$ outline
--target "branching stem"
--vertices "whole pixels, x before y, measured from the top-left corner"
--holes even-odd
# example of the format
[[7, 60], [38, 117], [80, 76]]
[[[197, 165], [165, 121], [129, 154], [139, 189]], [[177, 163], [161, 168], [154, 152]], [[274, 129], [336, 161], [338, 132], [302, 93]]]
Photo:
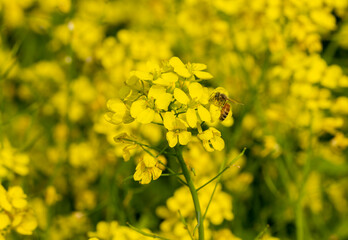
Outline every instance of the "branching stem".
[[175, 147], [177, 158], [179, 162], [186, 180], [188, 186], [190, 190], [191, 194], [194, 204], [196, 215], [197, 221], [197, 225], [195, 229], [198, 228], [199, 236], [199, 240], [204, 240], [204, 228], [202, 214], [199, 201], [197, 192], [192, 180], [191, 175], [187, 167], [182, 155], [182, 151], [180, 147], [178, 146]]

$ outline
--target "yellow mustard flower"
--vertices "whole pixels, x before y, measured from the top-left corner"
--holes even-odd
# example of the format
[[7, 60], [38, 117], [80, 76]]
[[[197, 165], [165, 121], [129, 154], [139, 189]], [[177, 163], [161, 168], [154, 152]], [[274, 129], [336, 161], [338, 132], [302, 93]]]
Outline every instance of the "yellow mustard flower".
[[232, 240], [242, 240], [241, 238], [237, 237], [232, 233], [230, 229], [228, 229], [224, 228], [226, 229], [221, 229], [213, 233], [214, 239], [217, 240], [223, 240], [227, 239]]
[[29, 171], [28, 165], [30, 160], [29, 159], [28, 155], [27, 155], [23, 153], [18, 153], [16, 149], [11, 146], [10, 142], [6, 139], [3, 142], [2, 149], [0, 145], [0, 159], [2, 159], [0, 162], [0, 177], [7, 178], [12, 178], [14, 174], [17, 174], [23, 176], [27, 175]]
[[133, 177], [135, 181], [139, 181], [142, 184], [147, 184], [151, 182], [151, 180], [155, 180], [159, 178], [161, 176], [162, 170], [159, 166], [160, 164], [157, 159], [156, 159], [148, 154], [145, 154], [138, 164], [136, 168], [136, 172], [135, 172]]
[[90, 143], [83, 142], [81, 143], [73, 143], [70, 145], [69, 152], [69, 160], [70, 164], [74, 167], [85, 167], [91, 164], [91, 163], [94, 159], [95, 155], [94, 149], [90, 144]]
[[[141, 239], [145, 238], [144, 237], [144, 236], [130, 228], [129, 227], [120, 225], [118, 222], [114, 221], [110, 222], [101, 221], [97, 224], [96, 228], [96, 232], [88, 232], [88, 234], [89, 240], [107, 240], [111, 239], [116, 240]], [[150, 231], [146, 229], [142, 230], [142, 231], [151, 233], [150, 232]]]
[[144, 99], [139, 99], [132, 104], [130, 111], [132, 117], [136, 119], [139, 123], [145, 124], [150, 123], [154, 120], [155, 116], [155, 112], [153, 108], [149, 107], [149, 106], [148, 102]]
[[167, 111], [169, 105], [172, 100], [172, 94], [166, 92], [166, 88], [162, 86], [158, 86], [154, 85], [149, 89], [148, 98], [151, 99], [149, 100], [154, 99], [155, 105], [157, 109]]
[[177, 57], [173, 57], [169, 60], [169, 64], [174, 68], [174, 72], [175, 72], [180, 76], [184, 78], [189, 78], [194, 75], [196, 78], [204, 80], [213, 78], [213, 77], [210, 73], [202, 71], [208, 67], [204, 64], [196, 63], [189, 63], [186, 65]]
[[37, 221], [33, 214], [30, 212], [23, 212], [20, 214], [16, 214], [14, 218], [12, 223], [12, 227], [14, 227], [17, 232], [23, 235], [32, 235], [33, 231], [36, 229], [37, 225]]
[[166, 87], [173, 86], [178, 80], [178, 75], [174, 73], [170, 72], [166, 72], [168, 73], [161, 73], [161, 74], [157, 79], [152, 82], [159, 85], [168, 86]]
[[1, 184], [0, 187], [0, 230], [10, 227], [20, 234], [25, 235], [31, 235], [37, 226], [37, 221], [31, 209], [28, 207], [28, 203], [26, 199], [26, 195], [21, 187], [17, 186], [10, 187], [7, 191]]
[[174, 72], [175, 72], [182, 77], [187, 78], [191, 77], [192, 74], [189, 71], [181, 60], [177, 57], [173, 57], [169, 60], [169, 64], [174, 68]]
[[[175, 191], [174, 195], [168, 199], [165, 206], [158, 207], [156, 211], [157, 215], [164, 219], [160, 226], [162, 232], [167, 233], [174, 239], [183, 239], [188, 235], [182, 227], [182, 223], [177, 216], [177, 213], [180, 209], [180, 214], [187, 222], [190, 227], [192, 222], [193, 229], [196, 223], [194, 219], [193, 221], [195, 215], [193, 203], [187, 201], [190, 195], [189, 188], [181, 187]], [[207, 222], [217, 225], [221, 224], [225, 220], [232, 220], [234, 216], [232, 208], [232, 199], [230, 195], [221, 190], [221, 185], [218, 185], [212, 201], [210, 201], [212, 191], [215, 188], [214, 185], [209, 185], [199, 191], [198, 196], [200, 200], [202, 208], [205, 210], [209, 203], [210, 206], [206, 216]], [[207, 179], [200, 179], [204, 181]]]
[[225, 146], [224, 140], [221, 137], [221, 132], [216, 129], [212, 127], [210, 127], [210, 128], [198, 134], [198, 138], [202, 140], [204, 148], [209, 152], [211, 152], [215, 150], [221, 151]]
[[104, 115], [106, 120], [111, 123], [115, 124], [119, 124], [124, 122], [126, 115], [127, 111], [127, 107], [126, 106], [120, 99], [109, 99], [107, 103], [107, 108], [112, 112], [109, 112]]
[[348, 138], [344, 136], [345, 135], [341, 132], [337, 132], [335, 135], [335, 136], [331, 141], [331, 145], [337, 148], [339, 148], [344, 149], [348, 147]]
[[58, 194], [55, 187], [53, 186], [48, 186], [45, 193], [45, 200], [47, 204], [48, 205], [50, 206], [55, 204], [55, 203], [61, 199], [61, 195]]
[[191, 137], [191, 132], [187, 132], [187, 124], [182, 119], [175, 117], [173, 112], [166, 112], [164, 115], [163, 120], [164, 118], [163, 122], [165, 127], [168, 131], [166, 135], [167, 140], [170, 147], [172, 148], [176, 146], [178, 142], [182, 145], [185, 145], [190, 141]]
[[174, 88], [174, 98], [180, 103], [187, 106], [186, 114], [186, 118], [188, 125], [192, 128], [198, 127], [197, 126], [198, 119], [197, 115], [200, 117], [201, 121], [211, 122], [211, 115], [209, 111], [201, 104], [208, 103], [208, 98], [207, 94], [205, 94], [203, 86], [199, 83], [195, 82], [190, 83], [188, 88], [189, 92], [189, 96], [182, 90], [178, 88]]
[[4, 212], [0, 212], [0, 230], [2, 230], [6, 228], [6, 227], [10, 225], [11, 221], [8, 215]]

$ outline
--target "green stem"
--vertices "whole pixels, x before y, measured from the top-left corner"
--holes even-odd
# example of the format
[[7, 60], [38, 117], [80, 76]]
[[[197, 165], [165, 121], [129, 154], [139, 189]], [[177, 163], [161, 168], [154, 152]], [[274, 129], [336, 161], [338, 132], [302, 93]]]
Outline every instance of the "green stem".
[[195, 190], [197, 191], [197, 192], [210, 183], [216, 179], [223, 173], [233, 165], [239, 158], [243, 156], [246, 149], [245, 147], [242, 152], [236, 157], [222, 170], [214, 177], [204, 184]]
[[[217, 178], [218, 178], [217, 182], [215, 184], [213, 191], [211, 195], [207, 206], [203, 216], [203, 220], [202, 220], [203, 222], [205, 218], [211, 203], [217, 188], [220, 182], [221, 178], [221, 174], [235, 163], [239, 158], [243, 156], [246, 149], [245, 147], [242, 152], [229, 163], [228, 164], [226, 168], [219, 173], [216, 177]], [[200, 189], [202, 188], [211, 182], [211, 181], [215, 179], [214, 177], [213, 179], [209, 181], [205, 184], [198, 189]], [[221, 164], [221, 169], [223, 168], [226, 162], [226, 160], [224, 160], [222, 166]]]
[[190, 190], [191, 194], [194, 204], [196, 215], [197, 220], [197, 224], [199, 235], [199, 240], [204, 240], [204, 227], [203, 223], [202, 214], [198, 197], [198, 195], [189, 171], [183, 158], [181, 148], [177, 145], [175, 148], [178, 161], [181, 166], [184, 175], [188, 186]]
[[165, 240], [169, 240], [169, 239], [162, 237], [159, 236], [151, 233], [147, 233], [133, 226], [127, 222], [126, 224], [132, 229], [137, 232], [143, 235], [144, 236], [152, 238], [155, 238]]

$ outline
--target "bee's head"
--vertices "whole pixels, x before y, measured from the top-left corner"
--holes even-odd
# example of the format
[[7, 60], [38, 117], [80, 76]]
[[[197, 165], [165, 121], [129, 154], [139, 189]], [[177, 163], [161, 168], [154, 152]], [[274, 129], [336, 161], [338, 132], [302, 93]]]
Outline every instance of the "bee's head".
[[219, 93], [219, 99], [224, 100], [224, 101], [227, 100], [227, 96], [225, 94], [221, 93]]

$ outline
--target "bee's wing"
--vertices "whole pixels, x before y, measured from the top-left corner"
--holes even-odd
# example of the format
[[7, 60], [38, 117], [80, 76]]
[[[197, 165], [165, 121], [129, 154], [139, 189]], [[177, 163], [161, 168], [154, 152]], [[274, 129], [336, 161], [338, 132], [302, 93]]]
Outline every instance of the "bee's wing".
[[235, 104], [244, 105], [243, 103], [237, 100], [230, 98], [227, 99], [227, 100]]
[[216, 93], [217, 92], [213, 91], [209, 98], [209, 102], [213, 102], [214, 101], [216, 97], [215, 98]]

